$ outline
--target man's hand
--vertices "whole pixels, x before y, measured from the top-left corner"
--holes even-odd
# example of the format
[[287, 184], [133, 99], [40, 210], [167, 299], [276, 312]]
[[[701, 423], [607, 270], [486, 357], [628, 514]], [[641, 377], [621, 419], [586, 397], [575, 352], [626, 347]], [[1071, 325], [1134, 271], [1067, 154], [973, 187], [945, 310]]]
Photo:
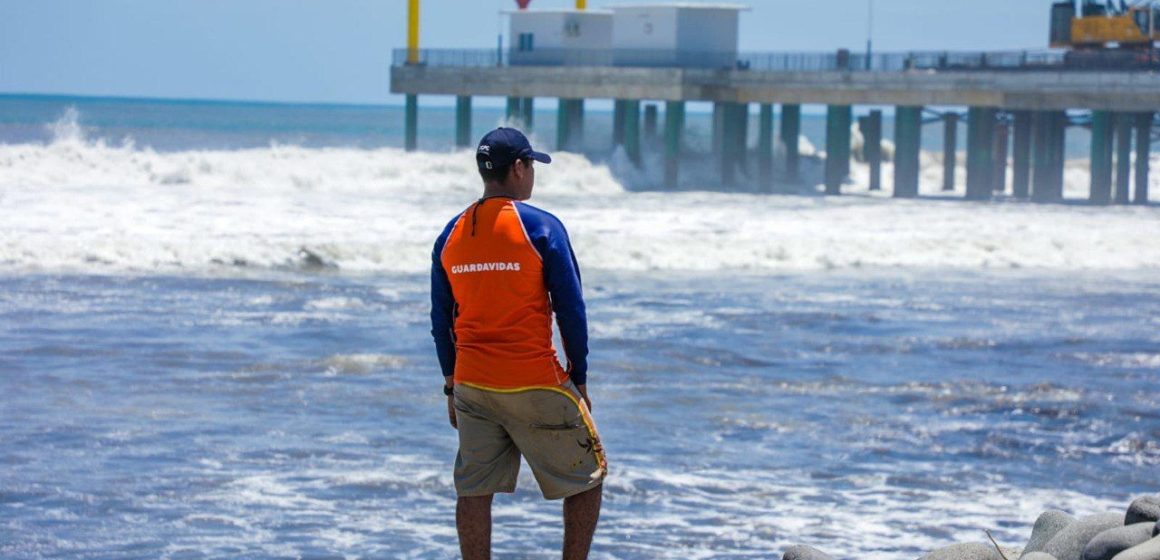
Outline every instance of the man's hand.
[[591, 412], [592, 408], [591, 400], [590, 399], [585, 385], [576, 385], [577, 390], [579, 391], [589, 411]]
[[[456, 429], [458, 428], [456, 414], [454, 406], [454, 394], [449, 394], [447, 397], [447, 407], [449, 422], [452, 427]], [[452, 377], [445, 377], [445, 388], [453, 389], [454, 387]]]

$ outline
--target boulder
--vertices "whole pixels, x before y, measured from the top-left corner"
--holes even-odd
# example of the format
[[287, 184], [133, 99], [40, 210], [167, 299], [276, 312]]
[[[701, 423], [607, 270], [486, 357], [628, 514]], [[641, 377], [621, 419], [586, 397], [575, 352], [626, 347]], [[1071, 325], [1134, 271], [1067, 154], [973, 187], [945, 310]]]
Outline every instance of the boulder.
[[1075, 518], [1064, 512], [1056, 510], [1049, 510], [1042, 513], [1035, 522], [1030, 540], [1024, 549], [1020, 560], [1025, 560], [1030, 553], [1043, 551], [1047, 543], [1064, 528], [1076, 522]]
[[1143, 522], [1151, 522], [1155, 523], [1160, 521], [1160, 495], [1152, 495], [1139, 498], [1133, 501], [1129, 507], [1125, 516], [1124, 525], [1131, 525]]
[[1123, 516], [1115, 513], [1107, 513], [1094, 515], [1082, 518], [1062, 529], [1044, 546], [1043, 551], [1054, 556], [1059, 560], [1083, 560], [1084, 549], [1091, 540], [1104, 531], [1118, 527], [1122, 527]]
[[1123, 551], [1141, 544], [1151, 539], [1154, 523], [1144, 522], [1122, 527], [1114, 528], [1100, 533], [1089, 542], [1084, 549], [1083, 560], [1110, 560], [1118, 554]]
[[1112, 560], [1155, 560], [1160, 559], [1160, 537], [1154, 537], [1148, 541], [1124, 551], [1116, 555]]
[[783, 556], [783, 560], [833, 560], [832, 557], [815, 548], [804, 545], [795, 545], [786, 550]]
[[1004, 557], [998, 552], [994, 546], [990, 544], [974, 543], [968, 544], [955, 544], [932, 552], [922, 557], [920, 560], [1004, 560]]
[[1020, 560], [1057, 560], [1055, 557], [1043, 552], [1032, 552], [1022, 556]]

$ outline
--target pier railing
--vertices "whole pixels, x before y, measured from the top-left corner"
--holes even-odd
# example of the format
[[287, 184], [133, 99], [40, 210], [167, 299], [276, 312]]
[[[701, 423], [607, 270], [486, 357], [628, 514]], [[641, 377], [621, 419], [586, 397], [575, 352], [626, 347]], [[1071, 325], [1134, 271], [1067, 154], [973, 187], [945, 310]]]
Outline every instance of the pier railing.
[[[1057, 50], [969, 52], [943, 51], [926, 51], [867, 55], [843, 50], [831, 53], [785, 52], [766, 53], [676, 52], [664, 50], [622, 49], [539, 49], [530, 51], [485, 49], [425, 49], [419, 51], [418, 65], [448, 67], [536, 66], [594, 67], [693, 68], [734, 69], [773, 72], [813, 72], [836, 71], [865, 72], [901, 72], [919, 70], [948, 71], [1091, 70], [1160, 70], [1160, 50], [1079, 52]], [[408, 50], [396, 49], [393, 53], [393, 66], [408, 65]]]

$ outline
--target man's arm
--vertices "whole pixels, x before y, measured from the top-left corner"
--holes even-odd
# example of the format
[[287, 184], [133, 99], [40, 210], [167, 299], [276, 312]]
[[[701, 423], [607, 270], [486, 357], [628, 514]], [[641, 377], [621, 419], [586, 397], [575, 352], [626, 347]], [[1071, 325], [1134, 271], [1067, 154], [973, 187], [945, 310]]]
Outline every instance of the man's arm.
[[[431, 280], [431, 311], [432, 335], [435, 343], [437, 356], [444, 379], [444, 387], [453, 387], [453, 378], [455, 363], [454, 324], [455, 302], [450, 283], [442, 266], [441, 256], [448, 230], [437, 239], [432, 255]], [[451, 426], [458, 427], [454, 411], [452, 395], [448, 395], [448, 413]]]

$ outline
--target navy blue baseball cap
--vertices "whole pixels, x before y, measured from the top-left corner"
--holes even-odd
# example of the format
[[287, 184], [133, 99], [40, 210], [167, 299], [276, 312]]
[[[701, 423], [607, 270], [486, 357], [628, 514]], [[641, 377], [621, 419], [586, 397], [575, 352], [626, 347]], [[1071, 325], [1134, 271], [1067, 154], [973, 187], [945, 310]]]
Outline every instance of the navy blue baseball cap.
[[494, 169], [507, 167], [519, 159], [530, 158], [545, 164], [552, 162], [551, 157], [547, 154], [534, 151], [525, 135], [517, 129], [501, 127], [486, 134], [479, 142], [476, 158], [480, 169]]

